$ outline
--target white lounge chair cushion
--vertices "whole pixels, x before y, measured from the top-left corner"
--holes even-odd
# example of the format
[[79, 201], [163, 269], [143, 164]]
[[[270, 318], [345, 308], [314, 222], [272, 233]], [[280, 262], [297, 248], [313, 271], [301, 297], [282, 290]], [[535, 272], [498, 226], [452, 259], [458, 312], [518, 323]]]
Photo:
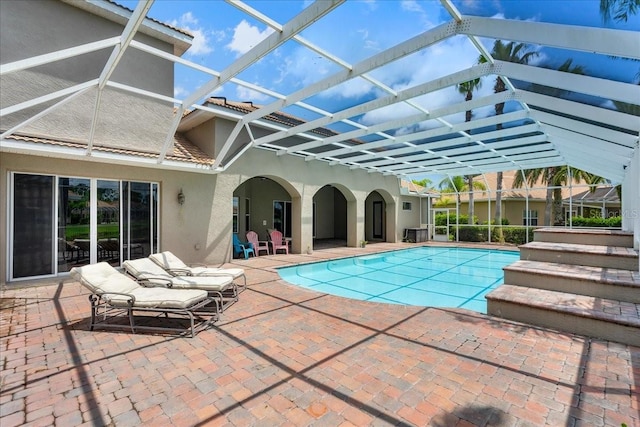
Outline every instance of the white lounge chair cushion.
[[170, 279], [174, 277], [163, 268], [150, 259], [148, 258], [141, 258], [139, 259], [123, 261], [123, 268], [133, 276], [139, 279], [145, 279], [149, 277], [160, 277]]
[[95, 293], [111, 292], [126, 293], [130, 293], [141, 286], [138, 283], [122, 274], [106, 262], [101, 262], [96, 264], [87, 265], [80, 267], [75, 267], [71, 269], [70, 274], [72, 277], [90, 290]]
[[[141, 287], [131, 292], [135, 298], [135, 302], [134, 307], [147, 308], [187, 308], [207, 298], [207, 291], [203, 290], [189, 289], [171, 289], [159, 287], [153, 287], [149, 288]], [[127, 305], [126, 298], [117, 296], [111, 299], [110, 304], [119, 306], [121, 301], [125, 307]]]
[[78, 267], [74, 267], [69, 274], [94, 293], [106, 293], [104, 299], [112, 305], [126, 307], [130, 298], [124, 295], [109, 295], [109, 293], [123, 293], [135, 296], [134, 307], [145, 308], [186, 308], [207, 298], [207, 291], [192, 289], [187, 290], [162, 288], [158, 287], [150, 288], [142, 287], [134, 280], [122, 274], [106, 262]]
[[[172, 288], [177, 289], [200, 289], [208, 291], [223, 291], [231, 287], [233, 280], [232, 276], [228, 275], [214, 276], [207, 277], [199, 276], [173, 276], [149, 258], [140, 258], [142, 259], [130, 260], [123, 262], [123, 266], [131, 275], [140, 280], [147, 280], [151, 283], [161, 286], [167, 286], [166, 279], [171, 282]], [[158, 278], [166, 280], [153, 280]]]
[[233, 278], [227, 275], [225, 276], [211, 276], [207, 277], [201, 276], [177, 276], [172, 278], [172, 285], [174, 289], [200, 289], [210, 291], [223, 291], [232, 287], [233, 283]]
[[169, 251], [165, 251], [160, 253], [152, 254], [148, 257], [166, 270], [186, 270], [195, 276], [212, 276], [229, 275], [236, 279], [244, 275], [244, 270], [239, 268], [227, 268], [205, 267], [190, 267], [179, 258]]

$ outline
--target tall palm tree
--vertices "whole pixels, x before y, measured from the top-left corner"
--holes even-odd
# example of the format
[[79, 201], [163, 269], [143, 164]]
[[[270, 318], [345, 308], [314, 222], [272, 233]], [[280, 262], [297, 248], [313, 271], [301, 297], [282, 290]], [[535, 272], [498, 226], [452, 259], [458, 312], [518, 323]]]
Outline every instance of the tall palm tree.
[[[491, 54], [494, 59], [522, 64], [528, 64], [530, 60], [539, 54], [534, 51], [527, 51], [528, 47], [525, 44], [512, 42], [505, 43], [501, 40], [495, 40]], [[495, 224], [501, 224], [502, 220], [502, 209], [501, 204], [502, 200], [503, 172], [497, 172], [496, 197]], [[506, 90], [506, 85], [503, 79], [498, 75], [495, 80], [494, 93], [499, 93]], [[504, 102], [495, 105], [495, 111], [496, 115], [501, 115], [504, 111]], [[486, 63], [488, 59], [481, 55], [479, 59], [479, 63]], [[503, 240], [501, 227], [498, 230], [499, 241]], [[502, 123], [498, 123], [495, 129], [500, 130], [503, 128]]]
[[512, 186], [515, 188], [521, 188], [525, 181], [531, 187], [541, 184], [547, 186], [546, 195], [545, 213], [544, 226], [550, 226], [552, 217], [554, 225], [561, 223], [564, 219], [562, 215], [562, 189], [559, 187], [568, 185], [570, 180], [569, 177], [571, 174], [571, 181], [578, 183], [583, 182], [587, 183], [590, 187], [590, 191], [595, 191], [596, 185], [605, 182], [604, 178], [598, 176], [572, 167], [569, 175], [569, 166], [560, 166], [562, 167], [544, 168], [540, 168], [524, 170], [524, 178], [522, 174], [516, 174]]
[[[446, 177], [439, 183], [439, 187], [442, 193], [456, 193], [458, 205], [461, 203], [460, 194], [464, 192], [470, 191], [471, 186], [469, 188], [464, 176], [454, 176], [450, 178]], [[486, 186], [481, 182], [472, 180], [473, 190], [486, 190]], [[470, 209], [468, 214], [470, 218], [468, 221], [469, 224], [473, 224], [473, 214]]]
[[[472, 80], [460, 83], [456, 86], [459, 93], [465, 96], [465, 101], [467, 102], [473, 100], [473, 91], [479, 89], [481, 86], [481, 78], [477, 78]], [[466, 176], [468, 183], [467, 185], [469, 193], [469, 206], [468, 223], [473, 225], [474, 211], [474, 195], [473, 191], [474, 187], [474, 175], [471, 174]], [[472, 111], [468, 109], [465, 113], [465, 122], [470, 122], [472, 118]]]

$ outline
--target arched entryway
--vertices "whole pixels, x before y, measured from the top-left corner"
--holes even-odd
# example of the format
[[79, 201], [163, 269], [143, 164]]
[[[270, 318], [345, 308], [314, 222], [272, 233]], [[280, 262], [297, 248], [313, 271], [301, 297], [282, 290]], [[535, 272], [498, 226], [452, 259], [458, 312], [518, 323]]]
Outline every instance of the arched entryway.
[[246, 241], [246, 232], [255, 231], [258, 235], [260, 240], [267, 241], [269, 237], [269, 231], [273, 229], [280, 231], [287, 240], [292, 241], [296, 236], [300, 221], [294, 212], [299, 211], [300, 198], [296, 190], [286, 181], [278, 177], [270, 176], [259, 176], [248, 179], [236, 188], [233, 193], [232, 232], [237, 234], [241, 241]]
[[364, 239], [369, 242], [391, 242], [395, 241], [395, 216], [393, 211], [395, 204], [392, 197], [387, 191], [381, 190], [375, 190], [368, 195], [365, 201]]
[[345, 187], [339, 184], [329, 184], [319, 189], [313, 196], [313, 215], [312, 224], [314, 249], [320, 249], [330, 247], [347, 246], [349, 225], [353, 228], [354, 224], [349, 224], [349, 200], [355, 204], [355, 198], [351, 192]]

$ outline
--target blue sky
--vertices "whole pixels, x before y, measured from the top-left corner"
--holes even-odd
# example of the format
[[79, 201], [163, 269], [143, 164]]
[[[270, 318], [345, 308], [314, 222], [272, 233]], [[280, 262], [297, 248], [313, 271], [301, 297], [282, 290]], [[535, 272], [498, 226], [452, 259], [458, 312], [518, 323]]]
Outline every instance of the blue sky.
[[[349, 0], [301, 33], [302, 37], [351, 65], [452, 19], [439, 1], [387, 0]], [[194, 36], [193, 45], [182, 57], [221, 72], [272, 32], [268, 26], [223, 1], [156, 0], [149, 13], [150, 17], [190, 31]], [[599, 11], [600, 0], [454, 0], [454, 4], [463, 15], [467, 15], [640, 31], [640, 15], [631, 16], [627, 22], [604, 22]], [[292, 93], [341, 69], [338, 65], [293, 41], [289, 41], [237, 76], [245, 81], [285, 95]], [[373, 71], [370, 75], [396, 91], [461, 70], [477, 63], [479, 53], [465, 36], [451, 38]], [[575, 65], [583, 66], [587, 75], [635, 83], [639, 79], [640, 63], [588, 53], [569, 52], [537, 46], [529, 46], [538, 53], [531, 64], [556, 68], [570, 57]], [[335, 112], [380, 96], [382, 91], [359, 77], [318, 94], [305, 101], [326, 111]], [[258, 0], [246, 2], [250, 7], [283, 25], [309, 5], [309, 1], [274, 1]], [[176, 64], [175, 73], [175, 96], [181, 100], [210, 79], [206, 74]], [[211, 95], [238, 101], [251, 101], [257, 104], [270, 104], [275, 98], [228, 82]], [[376, 110], [352, 119], [367, 126], [415, 113], [411, 107], [402, 104]], [[453, 86], [412, 100], [429, 110], [463, 99]], [[487, 76], [474, 98], [493, 94], [494, 76]], [[318, 118], [315, 113], [294, 106], [286, 108], [287, 112], [306, 120]], [[472, 111], [476, 119], [494, 114], [492, 106]], [[427, 121], [412, 126], [413, 131], [442, 124]], [[328, 126], [338, 132], [353, 130], [340, 123]], [[446, 119], [451, 123], [465, 121], [462, 113]], [[121, 1], [124, 6], [134, 9], [137, 1]], [[490, 52], [494, 40], [481, 40]], [[399, 128], [388, 131], [399, 135], [410, 130]], [[507, 105], [506, 110], [521, 107], [515, 102]], [[606, 104], [611, 101], [596, 99], [591, 102]], [[375, 139], [375, 134], [360, 139], [367, 141]]]
[[[450, 17], [438, 1], [350, 0], [302, 33], [303, 37], [351, 64], [355, 63], [439, 24], [449, 21]], [[186, 1], [156, 0], [149, 13], [151, 17], [187, 30], [195, 36], [193, 45], [183, 57], [219, 71], [225, 68], [271, 32], [268, 27], [222, 1]], [[616, 28], [640, 31], [640, 16], [634, 16], [626, 23], [611, 22], [604, 24], [599, 12], [599, 0], [536, 0], [530, 1], [461, 0], [453, 2], [462, 14], [589, 26]], [[337, 65], [290, 41], [240, 75], [243, 80], [260, 85], [284, 94], [290, 93], [309, 83], [320, 79], [338, 70]], [[466, 68], [477, 60], [478, 53], [463, 36], [446, 41], [407, 58], [398, 64], [371, 73], [385, 83], [396, 89]], [[571, 53], [574, 63], [586, 66], [588, 75], [604, 75], [626, 81], [634, 81], [639, 66], [630, 66], [629, 61], [613, 60], [592, 55]], [[318, 96], [316, 101], [324, 108], [332, 110], [346, 106], [367, 97], [376, 98], [375, 90], [364, 81], [357, 79]], [[246, 2], [252, 7], [283, 25], [308, 5], [308, 1], [259, 1]], [[208, 76], [176, 65], [175, 96], [182, 98], [208, 80]], [[251, 100], [257, 103], [269, 103], [273, 98], [230, 84], [215, 93], [233, 100]], [[536, 62], [561, 64], [568, 56], [542, 48]], [[429, 101], [432, 106], [442, 104], [452, 93], [445, 91], [431, 96]], [[124, 5], [134, 9], [136, 2], [127, 0]], [[484, 91], [490, 93], [493, 84], [485, 84]], [[492, 40], [485, 43], [491, 49]]]

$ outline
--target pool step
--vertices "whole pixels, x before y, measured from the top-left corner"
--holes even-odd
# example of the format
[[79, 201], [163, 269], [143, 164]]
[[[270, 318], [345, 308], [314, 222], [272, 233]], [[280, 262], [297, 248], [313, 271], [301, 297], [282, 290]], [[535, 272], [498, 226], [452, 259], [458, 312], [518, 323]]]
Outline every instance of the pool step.
[[486, 295], [488, 314], [572, 333], [600, 338], [640, 347], [640, 276], [637, 251], [630, 246], [625, 233], [605, 230], [543, 230], [535, 233], [536, 241], [520, 246], [520, 260], [504, 268], [506, 283]]
[[596, 245], [593, 244], [587, 245], [568, 243], [544, 242], [536, 241], [520, 246], [520, 255], [522, 260], [526, 260], [599, 267], [605, 267], [636, 271], [638, 270], [639, 262], [638, 252], [632, 248], [627, 247]]
[[520, 260], [504, 268], [504, 282], [513, 285], [564, 292], [636, 303], [640, 303], [640, 272], [600, 267], [574, 265], [525, 260]]
[[486, 296], [488, 303], [488, 314], [508, 319], [583, 335], [590, 336], [640, 347], [640, 304], [590, 296], [505, 284], [494, 290]]
[[578, 229], [542, 228], [534, 230], [534, 241], [540, 242], [557, 243], [563, 243], [589, 245], [596, 245], [633, 248], [633, 233], [617, 230]]

